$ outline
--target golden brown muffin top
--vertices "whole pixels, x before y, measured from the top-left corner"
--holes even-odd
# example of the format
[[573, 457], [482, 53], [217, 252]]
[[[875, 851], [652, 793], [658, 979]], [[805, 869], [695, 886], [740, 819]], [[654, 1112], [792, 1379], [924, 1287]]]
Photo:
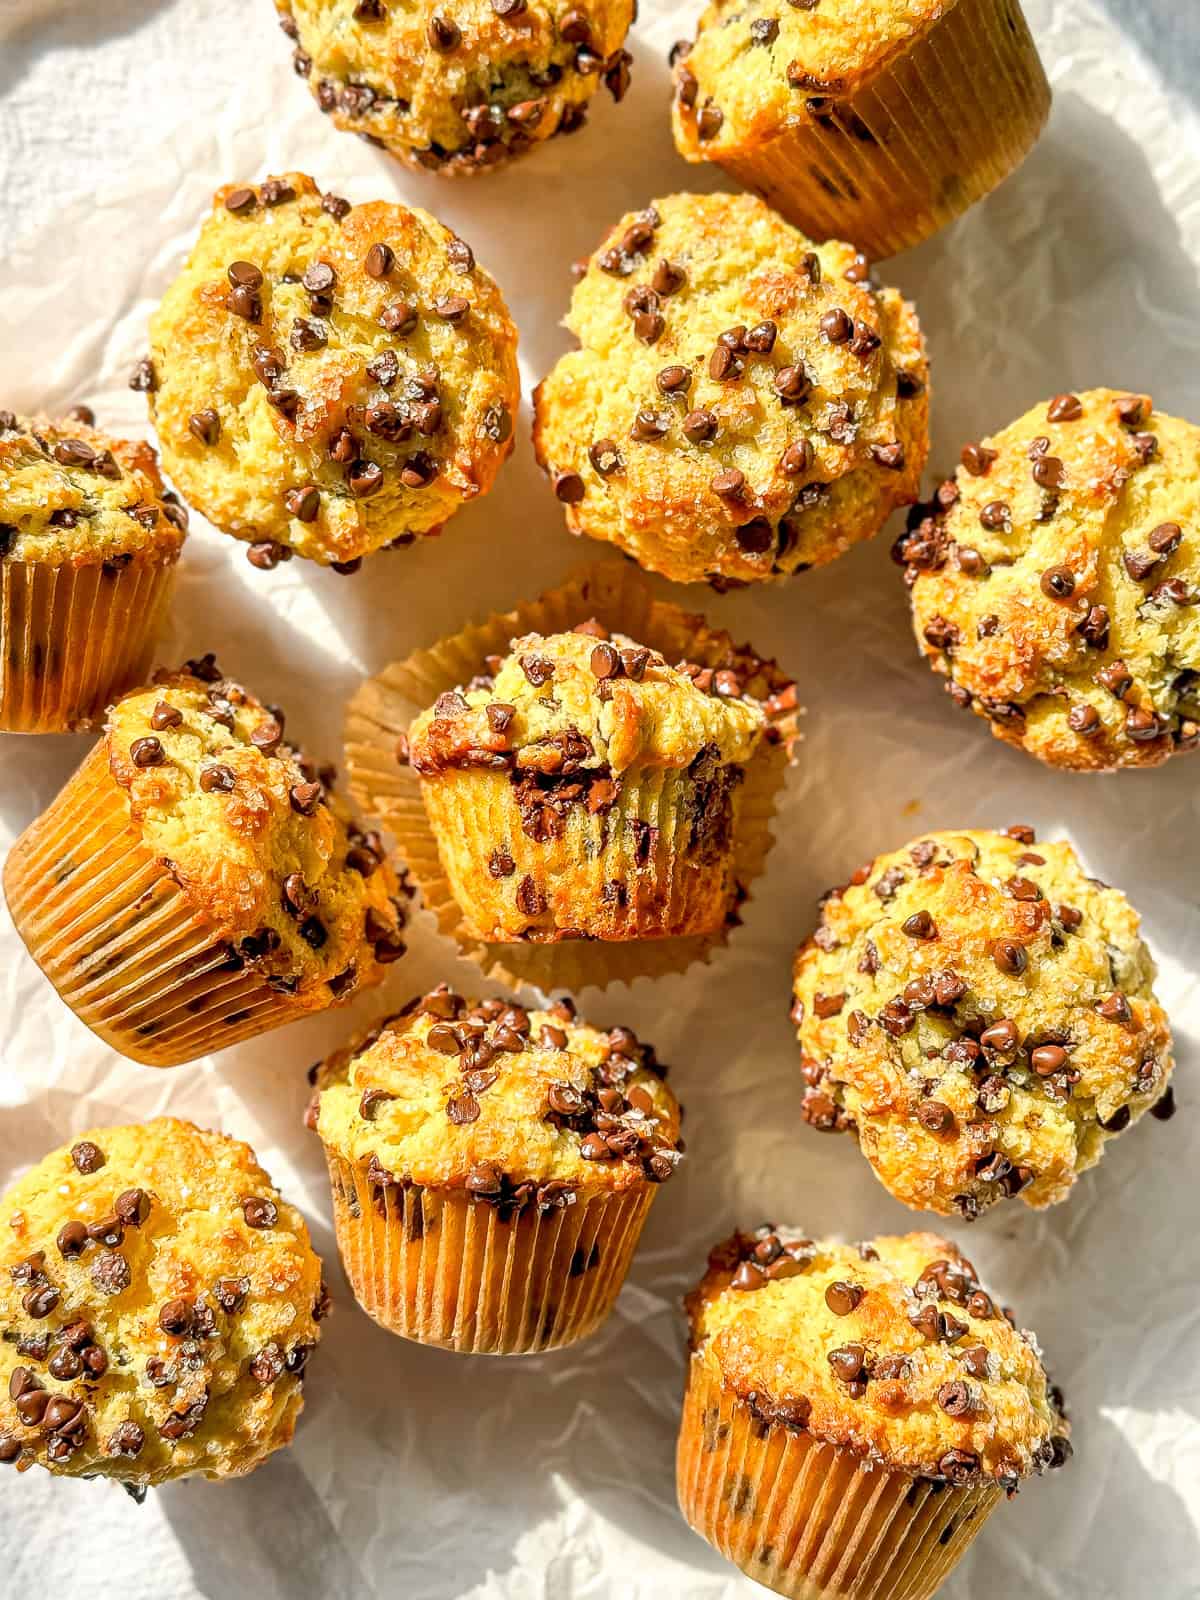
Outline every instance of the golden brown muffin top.
[[974, 1268], [952, 1243], [930, 1232], [881, 1237], [854, 1246], [806, 1238], [794, 1230], [765, 1226], [752, 1234], [736, 1233], [711, 1252], [706, 1275], [687, 1300], [694, 1359], [751, 1406], [764, 1420], [861, 1453], [869, 1462], [966, 1487], [989, 1478], [1010, 1489], [1030, 1474], [1063, 1464], [1071, 1452], [1061, 1394], [1048, 1381], [1035, 1336], [1019, 1329], [981, 1286]]
[[677, 148], [691, 161], [715, 159], [760, 145], [795, 123], [840, 112], [838, 104], [853, 97], [952, 8], [956, 0], [770, 0], [712, 0], [699, 18], [695, 42], [678, 47], [674, 56], [675, 96], [673, 116]]
[[745, 764], [769, 733], [764, 703], [751, 692], [760, 685], [762, 664], [748, 657], [745, 676], [732, 668], [714, 672], [688, 663], [670, 667], [661, 654], [589, 623], [585, 630], [551, 635], [530, 634], [516, 639], [488, 681], [444, 694], [414, 722], [409, 734], [409, 756], [418, 773], [429, 777], [449, 767], [480, 766], [551, 777], [604, 774], [619, 776], [632, 768], [687, 767], [703, 755], [711, 764]]
[[982, 831], [938, 832], [877, 858], [824, 900], [819, 928], [796, 955], [794, 1019], [804, 1056], [806, 1120], [820, 1129], [852, 1128], [885, 1187], [910, 1207], [972, 1218], [996, 1201], [1016, 1195], [1036, 1208], [1065, 1199], [1078, 1174], [1098, 1161], [1105, 1142], [1162, 1100], [1160, 1115], [1170, 1115], [1171, 1038], [1166, 1017], [1153, 992], [1155, 966], [1139, 932], [1139, 918], [1122, 893], [1085, 874], [1068, 842], [1036, 842], [1032, 830], [1018, 826], [1004, 834]]
[[594, 253], [574, 291], [567, 325], [582, 347], [562, 357], [536, 393], [535, 445], [574, 531], [615, 542], [647, 567], [679, 581], [742, 582], [783, 575], [833, 559], [856, 540], [874, 535], [894, 507], [914, 500], [927, 452], [928, 369], [916, 316], [895, 291], [873, 286], [866, 261], [847, 243], [814, 244], [754, 196], [676, 194], [622, 218]]
[[351, 1163], [368, 1162], [375, 1183], [464, 1187], [478, 1199], [513, 1211], [530, 1202], [544, 1208], [572, 1204], [579, 1190], [619, 1192], [669, 1179], [681, 1155], [680, 1110], [652, 1050], [625, 1027], [602, 1032], [580, 1021], [568, 1000], [531, 1010], [512, 1000], [468, 1001], [442, 985], [324, 1064], [317, 1074], [316, 1127], [324, 1145]]
[[80, 566], [108, 562], [120, 567], [137, 557], [169, 562], [177, 558], [187, 527], [186, 512], [164, 489], [153, 448], [146, 442], [115, 439], [78, 420], [24, 419], [4, 410], [0, 415], [0, 558], [52, 566]]
[[131, 817], [146, 847], [164, 863], [191, 906], [212, 924], [214, 938], [229, 942], [231, 963], [249, 964], [279, 991], [321, 1007], [383, 977], [382, 967], [403, 954], [404, 886], [398, 881], [377, 834], [364, 831], [333, 802], [330, 770], [319, 771], [283, 739], [283, 715], [225, 677], [209, 655], [121, 699], [109, 714], [107, 741], [111, 774], [128, 796]]
[[345, 565], [384, 545], [435, 532], [461, 503], [487, 491], [512, 447], [513, 418], [519, 401], [515, 330], [495, 281], [476, 262], [470, 247], [424, 211], [379, 201], [356, 206], [320, 191], [310, 177], [292, 173], [257, 185], [229, 185], [218, 191], [190, 258], [151, 319], [151, 356], [133, 380], [147, 390], [167, 470], [192, 503], [223, 529], [253, 542], [253, 563], [272, 566], [285, 548], [321, 562]]
[[14, 1184], [0, 1203], [0, 1463], [39, 1464], [60, 1475], [113, 1477], [134, 1490], [194, 1471], [216, 1478], [244, 1474], [290, 1439], [299, 1410], [304, 1369], [329, 1303], [304, 1221], [281, 1197], [247, 1145], [171, 1117], [136, 1125], [97, 1129], [48, 1155]]
[[453, 175], [481, 171], [559, 132], [574, 132], [585, 120], [587, 102], [603, 82], [617, 102], [628, 89], [630, 56], [622, 46], [634, 13], [633, 0], [427, 0], [404, 6], [373, 0], [276, 0], [283, 30], [296, 44], [293, 59], [297, 74], [308, 81], [320, 107], [338, 127], [359, 133], [415, 166]]
[[1149, 397], [1099, 389], [1042, 403], [997, 435], [964, 448], [960, 469], [895, 546], [911, 586], [917, 640], [958, 704], [990, 720], [994, 734], [1054, 766], [1093, 771], [1159, 764], [1175, 752], [1200, 746], [1200, 428], [1153, 410]]

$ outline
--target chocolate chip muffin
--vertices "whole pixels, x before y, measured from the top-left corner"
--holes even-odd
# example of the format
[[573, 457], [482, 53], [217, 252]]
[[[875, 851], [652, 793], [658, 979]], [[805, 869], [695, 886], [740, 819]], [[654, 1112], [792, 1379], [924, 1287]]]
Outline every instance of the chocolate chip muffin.
[[398, 754], [414, 766], [451, 890], [475, 934], [487, 942], [656, 939], [708, 933], [722, 928], [738, 893], [731, 866], [742, 776], [773, 735], [767, 707], [787, 681], [747, 650], [719, 670], [683, 662], [671, 667], [660, 653], [593, 623], [569, 632], [515, 638], [506, 657], [487, 660], [487, 677], [443, 695], [414, 722]]
[[675, 143], [688, 162], [714, 161], [816, 237], [848, 236], [875, 257], [890, 255], [931, 235], [997, 186], [1028, 155], [1049, 113], [1051, 92], [1018, 0], [786, 0], [712, 0], [700, 16], [695, 42], [683, 41], [673, 49]]
[[793, 1011], [808, 1085], [802, 1115], [814, 1128], [852, 1130], [884, 1186], [909, 1207], [972, 1219], [990, 1205], [1015, 1195], [1037, 1209], [1066, 1199], [1078, 1174], [1099, 1161], [1105, 1144], [1148, 1110], [1170, 1116], [1171, 1039], [1167, 1019], [1153, 992], [1155, 965], [1139, 933], [1139, 918], [1120, 892], [1086, 875], [1068, 842], [1036, 843], [1032, 830], [1020, 826], [1004, 832], [938, 832], [876, 859], [825, 898], [817, 931], [796, 955]]
[[1200, 427], [1156, 412], [1149, 397], [1102, 389], [1079, 394], [1060, 393], [993, 437], [964, 448], [960, 469], [914, 517], [894, 551], [910, 584], [917, 641], [957, 705], [989, 720], [995, 736], [1024, 749], [1049, 765], [1083, 772], [1158, 765], [1175, 753], [1200, 747]]
[[96, 1130], [46, 1156], [10, 1188], [0, 1205], [5, 1223], [0, 1268], [0, 1461], [24, 1470], [37, 1463], [58, 1476], [114, 1479], [140, 1500], [149, 1486], [196, 1472], [215, 1479], [245, 1475], [291, 1440], [302, 1403], [302, 1377], [329, 1303], [303, 1218], [283, 1200], [247, 1145], [171, 1117], [140, 1124]]
[[296, 74], [307, 81], [320, 107], [339, 128], [355, 132], [415, 168], [453, 176], [480, 172], [583, 124], [590, 100], [602, 83], [619, 103], [629, 86], [630, 55], [623, 45], [635, 11], [634, 0], [427, 0], [401, 7], [392, 0], [276, 0], [284, 33], [296, 43], [293, 58]]
[[679, 1505], [691, 1526], [753, 1579], [794, 1600], [868, 1594], [880, 1600], [925, 1600], [937, 1590], [993, 1510], [1029, 1476], [1063, 1464], [1072, 1454], [1061, 1394], [1048, 1382], [1035, 1335], [1022, 1331], [981, 1286], [975, 1270], [951, 1242], [927, 1233], [882, 1237], [855, 1245], [815, 1240], [767, 1224], [752, 1233], [737, 1233], [712, 1250], [707, 1273], [687, 1300], [691, 1351], [677, 1458]]
[[104, 1040], [133, 1059], [159, 1066], [182, 1062], [338, 1002], [383, 979], [385, 968], [403, 953], [404, 893], [376, 835], [359, 829], [329, 794], [332, 773], [318, 769], [284, 740], [283, 714], [224, 678], [210, 655], [123, 698], [111, 711], [104, 736], [52, 805], [16, 842], [5, 865], [4, 886], [16, 929], [63, 999]]
[[21, 418], [0, 410], [0, 732], [58, 732], [83, 730], [93, 725], [113, 697], [147, 676], [187, 527], [184, 510], [162, 484], [154, 451], [149, 444], [108, 437], [82, 418], [92, 414], [87, 410], [59, 421]]
[[370, 552], [438, 533], [454, 510], [489, 489], [512, 446], [513, 417], [519, 402], [515, 331], [498, 288], [467, 245], [425, 212], [382, 201], [358, 206], [319, 191], [310, 177], [296, 174], [220, 189], [191, 256], [151, 319], [151, 356], [134, 373], [133, 384], [147, 391], [166, 469], [191, 504], [222, 530], [249, 542], [252, 565], [269, 568], [292, 552], [347, 572]]
[[574, 532], [609, 541], [651, 570], [680, 582], [708, 581], [719, 587], [777, 578], [824, 563], [878, 531], [894, 508], [914, 501], [928, 450], [927, 362], [915, 313], [895, 291], [876, 288], [857, 249], [835, 241], [817, 246], [752, 196], [679, 194], [623, 217], [586, 264], [565, 323], [582, 347], [562, 357], [535, 393], [535, 447]]
[[680, 1157], [679, 1109], [652, 1050], [625, 1027], [602, 1032], [579, 1020], [569, 1000], [532, 1010], [509, 1000], [468, 1001], [440, 986], [322, 1065], [309, 1119], [326, 1147], [338, 1243], [354, 1293], [368, 1314], [397, 1335], [463, 1352], [521, 1353], [563, 1346], [591, 1333], [612, 1309], [658, 1185], [670, 1177]]

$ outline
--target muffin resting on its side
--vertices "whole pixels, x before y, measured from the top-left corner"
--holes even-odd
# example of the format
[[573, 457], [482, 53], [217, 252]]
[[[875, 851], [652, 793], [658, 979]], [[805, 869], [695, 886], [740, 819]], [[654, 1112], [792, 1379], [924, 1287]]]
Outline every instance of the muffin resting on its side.
[[161, 1066], [186, 1061], [306, 1013], [322, 1010], [381, 980], [386, 966], [400, 957], [406, 908], [379, 838], [348, 820], [309, 761], [283, 742], [283, 716], [222, 676], [210, 655], [127, 696], [113, 708], [105, 735], [48, 810], [16, 841], [5, 868], [5, 891], [18, 933], [60, 994], [82, 1020], [114, 1047], [138, 1060]]
[[490, 678], [443, 695], [413, 723], [401, 754], [420, 773], [424, 801], [454, 896], [478, 936], [488, 941], [665, 938], [719, 931], [737, 895], [730, 868], [743, 772], [772, 734], [766, 709], [787, 680], [748, 652], [732, 657], [724, 670], [667, 664], [662, 655], [592, 623], [568, 633], [514, 639], [508, 657], [488, 659]]
[[894, 508], [914, 501], [928, 450], [928, 369], [916, 316], [897, 292], [873, 286], [865, 259], [849, 244], [812, 242], [751, 196], [680, 194], [623, 217], [592, 257], [573, 295], [567, 325], [582, 347], [562, 357], [535, 393], [535, 448], [574, 531], [615, 544], [645, 567], [680, 582], [709, 581], [720, 587], [790, 574], [830, 560], [878, 532]]
[[164, 616], [187, 524], [185, 511], [164, 488], [150, 444], [112, 438], [77, 419], [26, 419], [0, 411], [0, 732], [59, 732], [84, 730], [101, 717], [112, 698], [146, 676]]
[[752, 1578], [791, 1597], [869, 1595], [884, 1600], [924, 1600], [934, 1593], [1001, 1499], [1032, 1474], [1062, 1465], [1072, 1454], [1061, 1395], [1047, 1380], [1035, 1336], [1020, 1330], [980, 1285], [976, 1271], [952, 1243], [930, 1233], [882, 1237], [855, 1245], [815, 1240], [767, 1224], [752, 1234], [737, 1233], [712, 1250], [707, 1273], [687, 1300], [691, 1351], [677, 1459], [679, 1505], [692, 1527]]
[[1200, 747], [1200, 427], [1154, 411], [1149, 397], [1103, 389], [1054, 397], [991, 438], [963, 449], [961, 470], [917, 516], [894, 550], [910, 584], [917, 641], [957, 704], [989, 719], [994, 735], [1054, 766], [1089, 772], [1159, 764], [1175, 753]]
[[630, 57], [623, 45], [636, 8], [633, 0], [429, 0], [403, 6], [379, 0], [276, 0], [284, 33], [295, 42], [294, 69], [308, 83], [320, 108], [340, 128], [355, 132], [415, 168], [456, 176], [485, 170], [559, 133], [571, 133], [584, 123], [590, 99], [603, 83], [618, 103], [628, 90]]
[[893, 254], [933, 234], [997, 186], [1029, 154], [1050, 110], [1051, 91], [1017, 0], [777, 0], [711, 0], [699, 18], [696, 39], [677, 44], [671, 56], [675, 76], [674, 132], [677, 149], [690, 162], [714, 161], [790, 219], [818, 237], [849, 236], [876, 258]]
[[613, 1307], [658, 1184], [669, 1178], [680, 1155], [679, 1109], [651, 1049], [622, 1027], [603, 1033], [578, 1020], [568, 1000], [535, 1011], [502, 999], [468, 1002], [442, 985], [322, 1065], [309, 1121], [319, 1133], [329, 1162], [338, 1243], [354, 1292], [368, 1315], [401, 1336], [466, 1352], [519, 1353], [565, 1345], [593, 1331]]
[[355, 206], [319, 191], [311, 178], [294, 173], [258, 185], [221, 188], [188, 261], [150, 321], [151, 356], [134, 374], [133, 385], [147, 391], [166, 470], [191, 504], [224, 531], [251, 542], [251, 563], [267, 568], [291, 552], [343, 569], [379, 548], [438, 533], [454, 510], [490, 488], [512, 445], [513, 418], [519, 402], [515, 331], [499, 290], [465, 243], [425, 212], [382, 201]]
[[1002, 834], [979, 831], [938, 832], [876, 859], [825, 898], [818, 929], [796, 956], [793, 1010], [808, 1086], [802, 1115], [814, 1128], [852, 1130], [884, 1186], [909, 1207], [972, 1219], [993, 1202], [1016, 1195], [1038, 1208], [1066, 1199], [1078, 1174], [1098, 1162], [1106, 1142], [1151, 1108], [1158, 1117], [1170, 1116], [1171, 1038], [1165, 1014], [1153, 994], [1154, 963], [1139, 933], [1139, 918], [1121, 892], [1085, 875], [1069, 843], [1035, 843], [1033, 831], [1020, 826]]
[[198, 1471], [213, 1479], [244, 1475], [291, 1440], [302, 1403], [302, 1378], [329, 1302], [304, 1221], [280, 1196], [246, 1144], [164, 1117], [139, 1125], [98, 1129], [48, 1155], [14, 1184], [0, 1202], [4, 1225], [0, 1261], [0, 1460], [23, 1470], [37, 1463], [58, 1476], [113, 1478], [140, 1499], [148, 1486]]

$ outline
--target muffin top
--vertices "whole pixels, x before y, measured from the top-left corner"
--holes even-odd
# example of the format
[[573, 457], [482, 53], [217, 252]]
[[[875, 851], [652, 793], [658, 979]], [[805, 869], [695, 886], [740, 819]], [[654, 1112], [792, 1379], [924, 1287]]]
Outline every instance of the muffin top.
[[1054, 766], [1093, 771], [1160, 764], [1175, 752], [1200, 746], [1200, 428], [1154, 411], [1149, 397], [1102, 389], [1042, 403], [996, 436], [964, 448], [961, 468], [897, 542], [895, 553], [910, 583], [917, 640], [958, 704], [990, 720], [994, 734]]
[[764, 1419], [860, 1453], [869, 1461], [964, 1487], [991, 1479], [1010, 1489], [1030, 1474], [1063, 1464], [1071, 1452], [1061, 1394], [1048, 1382], [1035, 1336], [1020, 1330], [980, 1285], [974, 1268], [952, 1243], [932, 1233], [886, 1236], [856, 1245], [811, 1240], [796, 1231], [765, 1225], [752, 1234], [737, 1233], [712, 1250], [707, 1273], [686, 1301], [695, 1359]]
[[355, 206], [319, 191], [311, 178], [293, 173], [258, 185], [220, 189], [190, 257], [150, 321], [151, 358], [134, 373], [134, 384], [147, 390], [167, 470], [191, 502], [222, 529], [254, 543], [253, 563], [270, 566], [285, 548], [326, 564], [346, 564], [388, 543], [437, 532], [455, 508], [488, 489], [512, 446], [513, 419], [519, 400], [515, 330], [498, 289], [466, 244], [425, 212], [381, 201]]
[[117, 568], [140, 556], [163, 563], [176, 559], [185, 537], [187, 515], [161, 483], [155, 451], [147, 442], [112, 439], [79, 420], [22, 419], [5, 410], [0, 413], [0, 558], [52, 566], [82, 566], [108, 562]]
[[[678, 48], [674, 60], [675, 96], [673, 116], [676, 145], [689, 161], [717, 159], [760, 145], [796, 123], [820, 117], [854, 117], [841, 107], [952, 8], [955, 0], [850, 0], [712, 0], [700, 16], [695, 42]], [[856, 117], [847, 129], [852, 135], [864, 125]]]
[[571, 132], [584, 122], [587, 103], [603, 81], [617, 102], [628, 89], [630, 56], [622, 46], [634, 13], [633, 0], [429, 0], [403, 7], [371, 0], [275, 0], [284, 32], [295, 41], [294, 63], [297, 74], [307, 80], [320, 107], [341, 128], [357, 132], [413, 165], [453, 175], [483, 170], [559, 132]]
[[442, 696], [411, 725], [408, 756], [422, 777], [450, 768], [475, 766], [549, 776], [621, 774], [633, 768], [685, 768], [702, 756], [711, 764], [745, 764], [770, 732], [763, 701], [753, 694], [762, 664], [747, 655], [742, 673], [732, 667], [716, 672], [686, 662], [671, 668], [659, 653], [590, 623], [582, 630], [545, 636], [535, 633], [513, 640], [509, 656], [488, 661], [493, 676]]
[[193, 909], [210, 922], [216, 939], [229, 942], [231, 963], [252, 965], [274, 989], [318, 1009], [382, 978], [382, 967], [403, 954], [404, 893], [375, 833], [366, 833], [344, 815], [327, 789], [333, 778], [283, 741], [283, 715], [223, 676], [209, 656], [122, 698], [110, 712], [107, 735], [110, 773], [128, 796], [131, 816], [147, 849], [162, 860]]
[[752, 195], [672, 195], [621, 219], [591, 258], [575, 290], [566, 324], [582, 346], [562, 357], [536, 393], [535, 446], [574, 531], [612, 541], [648, 568], [678, 581], [743, 582], [785, 575], [827, 561], [876, 532], [894, 507], [914, 500], [928, 448], [927, 362], [915, 314], [896, 292], [871, 285], [866, 261], [847, 243], [814, 244]]
[[350, 1163], [368, 1162], [374, 1182], [463, 1187], [482, 1201], [514, 1209], [533, 1201], [543, 1208], [574, 1203], [576, 1190], [618, 1192], [669, 1179], [681, 1155], [679, 1108], [652, 1050], [625, 1027], [602, 1032], [578, 1020], [570, 1001], [530, 1010], [512, 1000], [467, 1001], [442, 985], [324, 1064], [317, 1074], [316, 1128], [324, 1144]]
[[910, 1207], [971, 1218], [1000, 1199], [1017, 1195], [1036, 1208], [1065, 1199], [1078, 1173], [1097, 1162], [1105, 1143], [1163, 1098], [1173, 1066], [1168, 1020], [1153, 994], [1154, 964], [1139, 934], [1139, 918], [1121, 893], [1085, 875], [1069, 843], [1036, 843], [1032, 830], [1019, 826], [1004, 834], [980, 831], [934, 833], [873, 861], [825, 898], [818, 929], [796, 955], [794, 1019], [804, 1056], [806, 1120], [820, 1129], [852, 1128], [885, 1187]]
[[134, 1490], [197, 1470], [215, 1478], [244, 1474], [290, 1440], [302, 1402], [301, 1383], [328, 1301], [303, 1218], [279, 1194], [247, 1145], [171, 1117], [138, 1125], [98, 1129], [46, 1156], [9, 1190], [0, 1206], [5, 1223], [0, 1253], [0, 1462], [38, 1463], [59, 1474], [115, 1478]]

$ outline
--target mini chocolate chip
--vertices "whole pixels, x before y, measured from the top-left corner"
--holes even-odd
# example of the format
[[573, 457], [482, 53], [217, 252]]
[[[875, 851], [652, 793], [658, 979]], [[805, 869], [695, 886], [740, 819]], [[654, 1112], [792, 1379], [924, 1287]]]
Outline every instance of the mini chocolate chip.
[[824, 1297], [827, 1307], [838, 1317], [851, 1314], [857, 1307], [863, 1298], [865, 1291], [862, 1286], [844, 1281], [834, 1281], [827, 1286]]
[[199, 777], [199, 787], [204, 793], [217, 792], [230, 792], [235, 786], [235, 775], [229, 767], [222, 764], [214, 764], [201, 770]]
[[1028, 953], [1024, 947], [1014, 940], [1006, 938], [998, 938], [991, 945], [992, 959], [998, 970], [1007, 975], [1018, 976], [1025, 972], [1028, 965]]
[[1042, 575], [1040, 581], [1041, 590], [1047, 597], [1057, 600], [1068, 600], [1074, 594], [1076, 583], [1075, 573], [1067, 566], [1056, 566], [1046, 570]]
[[278, 1212], [275, 1203], [266, 1197], [250, 1196], [242, 1200], [241, 1207], [246, 1224], [253, 1229], [261, 1230], [273, 1228], [278, 1220]]
[[105, 1156], [98, 1146], [90, 1140], [83, 1140], [73, 1146], [70, 1153], [73, 1164], [81, 1174], [88, 1175], [105, 1166]]
[[585, 485], [581, 476], [574, 472], [566, 471], [556, 475], [554, 479], [554, 492], [559, 501], [565, 504], [577, 504], [583, 499], [585, 492]]
[[956, 1120], [952, 1109], [942, 1102], [931, 1100], [922, 1101], [917, 1108], [917, 1117], [922, 1126], [931, 1133], [940, 1134], [951, 1133], [956, 1127]]
[[146, 768], [161, 764], [164, 759], [164, 751], [161, 743], [155, 736], [148, 736], [133, 740], [128, 751], [135, 767]]

